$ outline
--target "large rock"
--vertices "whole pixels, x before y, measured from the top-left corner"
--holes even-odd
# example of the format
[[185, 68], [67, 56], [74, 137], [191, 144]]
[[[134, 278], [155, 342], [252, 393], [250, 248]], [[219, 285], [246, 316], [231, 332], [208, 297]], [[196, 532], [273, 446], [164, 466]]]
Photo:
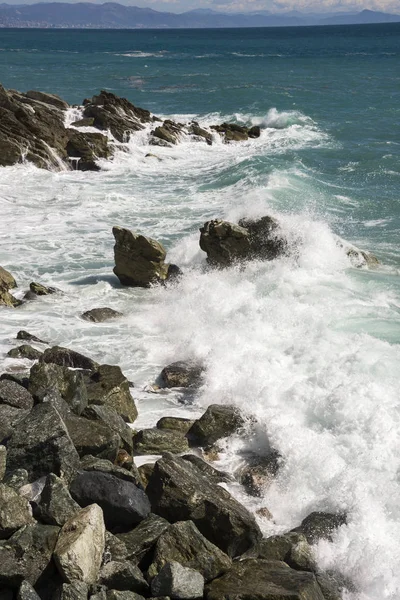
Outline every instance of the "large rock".
[[31, 346], [32, 345], [24, 344], [11, 349], [6, 355], [12, 358], [34, 360], [39, 360], [42, 356], [42, 352]]
[[44, 487], [40, 496], [40, 501], [36, 513], [36, 518], [38, 518], [43, 522], [52, 525], [56, 525], [61, 527], [80, 510], [80, 507], [72, 498], [67, 487], [62, 480], [52, 473], [47, 476]]
[[310, 544], [316, 543], [318, 540], [323, 539], [332, 540], [332, 536], [335, 530], [339, 527], [346, 524], [347, 520], [346, 514], [342, 513], [313, 512], [302, 521], [301, 525], [291, 531], [302, 533]]
[[138, 415], [136, 406], [129, 389], [130, 385], [129, 382], [123, 374], [118, 366], [108, 365], [100, 365], [86, 381], [89, 404], [111, 407], [127, 422], [134, 422]]
[[149, 481], [146, 491], [151, 502], [153, 511], [172, 522], [184, 520], [192, 520], [203, 535], [227, 554], [232, 557], [243, 553], [262, 536], [253, 516], [224, 489], [208, 480], [195, 466], [180, 458], [169, 455], [165, 455], [162, 459], [158, 460]]
[[156, 455], [161, 454], [164, 452], [170, 452], [174, 454], [178, 454], [186, 451], [189, 449], [188, 442], [184, 434], [178, 431], [174, 430], [151, 428], [153, 429], [145, 429], [136, 433], [133, 438], [133, 451], [135, 455]]
[[45, 93], [40, 91], [34, 90], [30, 90], [24, 95], [28, 98], [34, 99], [49, 105], [55, 106], [60, 109], [66, 110], [69, 106], [69, 104], [57, 95], [53, 94]]
[[134, 484], [120, 479], [110, 474], [99, 472], [87, 472], [81, 471], [75, 478], [70, 487], [70, 492], [73, 498], [82, 506], [87, 506], [95, 502], [102, 508], [107, 529], [111, 531], [116, 528], [123, 528], [128, 529], [139, 523], [150, 513], [150, 503], [145, 493]]
[[99, 577], [99, 583], [105, 585], [107, 588], [122, 591], [126, 590], [135, 592], [147, 596], [149, 587], [140, 570], [137, 566], [127, 561], [120, 562], [112, 561], [102, 567]]
[[65, 424], [57, 410], [50, 403], [44, 403], [35, 406], [29, 414], [16, 424], [14, 432], [7, 444], [8, 455], [7, 460], [9, 471], [23, 466], [28, 471], [30, 482], [50, 473], [54, 473], [67, 481], [71, 480], [79, 465], [79, 457], [66, 428]]
[[80, 468], [82, 471], [107, 473], [114, 476], [119, 479], [133, 483], [138, 487], [142, 489], [141, 478], [138, 470], [134, 464], [128, 469], [119, 466], [106, 459], [104, 459], [87, 455], [81, 461]]
[[17, 332], [16, 339], [22, 339], [20, 340], [30, 341], [38, 343], [47, 344], [47, 342], [30, 333], [25, 330], [21, 330]]
[[[18, 306], [23, 303], [13, 296], [9, 291], [17, 286], [16, 282], [13, 276], [7, 270], [0, 266], [0, 306], [2, 305], [10, 307], [14, 307]], [[1, 140], [1, 128], [0, 131], [0, 154], [2, 149]], [[2, 88], [0, 86], [0, 108], [1, 106], [1, 92]], [[0, 157], [0, 166], [2, 159], [0, 155]], [[0, 109], [0, 116], [1, 114], [1, 107]]]
[[187, 433], [187, 437], [192, 445], [205, 446], [210, 446], [220, 439], [231, 435], [235, 433], [244, 425], [245, 421], [238, 408], [234, 406], [224, 405], [210, 405], [205, 412], [199, 419], [195, 421], [193, 425]]
[[105, 527], [101, 508], [97, 504], [93, 504], [80, 511], [65, 523], [60, 533], [54, 553], [55, 562], [63, 579], [68, 583], [78, 580], [88, 584], [94, 584], [97, 580], [101, 565], [105, 544]]
[[39, 595], [36, 592], [33, 587], [29, 582], [25, 581], [23, 581], [19, 589], [17, 596], [17, 600], [41, 600]]
[[41, 361], [47, 363], [51, 363], [66, 367], [81, 369], [94, 370], [99, 366], [96, 362], [89, 358], [73, 350], [63, 347], [55, 346], [44, 351]]
[[6, 404], [0, 404], [0, 443], [5, 444], [12, 434], [17, 423], [23, 419], [30, 411], [13, 407]]
[[151, 514], [131, 531], [117, 535], [118, 539], [124, 543], [127, 553], [125, 558], [137, 564], [141, 563], [145, 556], [151, 553], [158, 538], [166, 531], [170, 524], [167, 520], [154, 514]]
[[80, 457], [87, 455], [91, 455], [113, 461], [115, 460], [120, 446], [120, 436], [105, 424], [99, 421], [90, 421], [84, 418], [71, 414], [65, 418], [65, 424], [71, 439]]
[[23, 409], [30, 410], [33, 406], [34, 401], [32, 395], [22, 386], [15, 382], [8, 380], [0, 380], [0, 404], [7, 404], [14, 407]]
[[195, 466], [201, 473], [214, 483], [220, 483], [224, 482], [226, 483], [234, 481], [234, 478], [229, 474], [225, 472], [218, 470], [213, 467], [207, 462], [198, 456], [191, 454], [187, 454], [182, 456], [183, 459], [189, 462]]
[[71, 583], [64, 583], [59, 593], [59, 597], [57, 597], [57, 600], [87, 600], [89, 596], [89, 587], [86, 583], [76, 580]]
[[281, 535], [275, 535], [261, 540], [251, 549], [246, 553], [245, 557], [280, 561], [284, 562], [294, 569], [304, 571], [316, 571], [316, 566], [315, 559], [311, 547], [303, 534], [295, 532], [291, 532]]
[[199, 364], [186, 361], [178, 361], [166, 366], [161, 373], [161, 378], [164, 386], [168, 388], [181, 387], [186, 388], [200, 386], [203, 369]]
[[32, 513], [29, 503], [25, 498], [23, 498], [11, 488], [3, 484], [0, 484], [0, 539], [6, 539], [22, 527], [33, 522]]
[[166, 280], [168, 276], [168, 264], [165, 263], [166, 251], [160, 243], [152, 239], [120, 227], [113, 227], [113, 233], [115, 240], [114, 253], [115, 263], [114, 272], [117, 276], [123, 285], [135, 287], [148, 287], [153, 284], [162, 282]]
[[233, 564], [231, 571], [207, 585], [205, 589], [205, 600], [240, 600], [247, 598], [254, 600], [283, 600], [287, 598], [291, 600], [325, 600], [313, 573], [295, 571], [283, 562], [252, 559], [246, 559]]
[[17, 287], [17, 284], [15, 279], [11, 273], [2, 267], [0, 265], [0, 288], [3, 288], [7, 290]]
[[96, 308], [89, 310], [85, 312], [81, 315], [83, 319], [88, 321], [95, 322], [102, 322], [122, 316], [122, 313], [111, 308], [105, 307]]
[[30, 373], [29, 388], [30, 393], [38, 400], [42, 400], [50, 390], [57, 390], [73, 412], [79, 415], [84, 411], [88, 403], [86, 386], [82, 374], [78, 371], [74, 371], [56, 364], [44, 362], [40, 362], [32, 366]]
[[92, 404], [84, 411], [83, 416], [87, 419], [105, 424], [113, 431], [119, 435], [121, 444], [121, 447], [129, 453], [131, 453], [133, 448], [132, 433], [132, 429], [117, 412], [114, 408], [104, 405], [98, 405]]
[[89, 132], [80, 132], [73, 129], [68, 129], [68, 142], [66, 146], [66, 151], [71, 160], [72, 164], [77, 170], [84, 171], [97, 171], [101, 169], [97, 164], [97, 159], [107, 159], [111, 157], [113, 152], [108, 143], [107, 137], [101, 133]]
[[232, 560], [216, 546], [206, 539], [199, 531], [192, 521], [181, 521], [169, 526], [162, 534], [157, 541], [155, 548], [153, 561], [148, 571], [149, 578], [152, 578], [157, 575], [164, 565], [169, 562], [173, 561], [177, 562], [186, 567], [189, 567], [201, 573], [207, 583], [230, 569], [232, 564]]
[[167, 596], [174, 600], [191, 600], [203, 597], [204, 585], [204, 579], [200, 573], [188, 567], [183, 567], [179, 562], [170, 562], [165, 564], [158, 574], [153, 580], [151, 584], [151, 591], [153, 596]]
[[170, 430], [186, 434], [195, 421], [190, 419], [179, 417], [162, 417], [156, 424], [157, 429], [164, 430]]

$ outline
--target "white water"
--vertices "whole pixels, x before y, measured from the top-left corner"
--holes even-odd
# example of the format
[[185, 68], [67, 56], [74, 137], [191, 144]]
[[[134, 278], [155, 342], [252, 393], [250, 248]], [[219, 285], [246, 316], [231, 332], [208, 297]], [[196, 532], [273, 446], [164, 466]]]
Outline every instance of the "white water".
[[[22, 290], [33, 279], [62, 288], [64, 296], [43, 297], [16, 310], [3, 310], [0, 352], [3, 370], [22, 363], [3, 356], [15, 343], [16, 332], [23, 328], [52, 343], [72, 347], [100, 361], [119, 365], [136, 386], [141, 426], [153, 424], [162, 414], [197, 414], [210, 403], [234, 403], [257, 417], [260, 431], [255, 439], [229, 441], [220, 466], [233, 468], [242, 444], [260, 448], [267, 441], [283, 455], [284, 464], [276, 480], [260, 501], [244, 497], [238, 486], [233, 490], [252, 509], [267, 505], [275, 521], [261, 524], [266, 533], [282, 532], [296, 525], [313, 510], [347, 510], [349, 523], [338, 530], [332, 543], [320, 543], [316, 551], [322, 567], [337, 569], [353, 581], [359, 592], [347, 595], [352, 600], [397, 600], [400, 596], [400, 536], [399, 479], [400, 415], [398, 393], [399, 346], [400, 320], [400, 294], [396, 275], [384, 268], [376, 273], [352, 269], [329, 224], [313, 209], [313, 182], [306, 172], [274, 169], [262, 175], [252, 167], [258, 158], [311, 147], [335, 145], [311, 120], [298, 114], [270, 112], [264, 121], [262, 138], [238, 145], [206, 145], [187, 141], [173, 149], [148, 147], [147, 131], [136, 136], [127, 153], [121, 152], [98, 173], [50, 173], [25, 165], [0, 170], [1, 234], [4, 243], [0, 263], [15, 275]], [[214, 272], [205, 270], [205, 257], [198, 247], [198, 229], [209, 217], [231, 218], [275, 214], [298, 251], [292, 256], [268, 263], [250, 263], [246, 268]], [[168, 258], [183, 268], [186, 275], [176, 287], [141, 290], [122, 288], [113, 274], [112, 225], [122, 225], [159, 239], [169, 250]], [[145, 390], [167, 362], [192, 358], [203, 361], [207, 368], [195, 408], [179, 405], [176, 393], [152, 394]], [[79, 314], [96, 306], [109, 306], [125, 313], [122, 319], [98, 325], [81, 320]], [[144, 157], [150, 151], [161, 159]], [[201, 122], [215, 122], [215, 114]]]

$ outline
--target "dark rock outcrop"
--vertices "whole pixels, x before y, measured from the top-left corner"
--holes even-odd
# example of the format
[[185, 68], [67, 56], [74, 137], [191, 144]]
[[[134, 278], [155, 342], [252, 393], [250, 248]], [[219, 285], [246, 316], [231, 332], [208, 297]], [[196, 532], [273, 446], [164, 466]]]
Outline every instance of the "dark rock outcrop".
[[78, 371], [73, 371], [57, 364], [44, 362], [40, 362], [32, 366], [30, 373], [29, 386], [29, 390], [34, 397], [39, 401], [43, 399], [49, 391], [58, 391], [71, 410], [78, 415], [84, 411], [88, 404], [87, 392], [82, 373]]
[[189, 448], [188, 442], [184, 434], [178, 431], [174, 430], [151, 428], [153, 429], [145, 429], [136, 433], [133, 438], [133, 451], [135, 455], [161, 454], [164, 452], [169, 452], [176, 454], [187, 451]]
[[100, 169], [96, 161], [101, 158], [106, 159], [110, 158], [113, 153], [112, 148], [109, 146], [107, 137], [101, 133], [89, 132], [82, 133], [72, 129], [67, 129], [68, 141], [66, 147], [67, 156], [71, 159], [71, 163], [76, 170], [85, 171], [99, 171]]
[[23, 409], [30, 410], [33, 406], [34, 401], [32, 396], [24, 387], [13, 381], [5, 380], [0, 380], [0, 404], [7, 404], [14, 407]]
[[244, 425], [245, 421], [238, 408], [234, 406], [220, 405], [210, 405], [202, 416], [197, 420], [194, 423], [187, 433], [187, 436], [191, 445], [204, 446], [210, 446], [220, 439], [231, 435], [235, 433]]
[[153, 580], [151, 584], [151, 592], [153, 597], [166, 596], [174, 600], [193, 600], [203, 597], [204, 585], [204, 579], [200, 573], [190, 568], [182, 566], [180, 563], [172, 561], [165, 564], [158, 574]]
[[132, 435], [132, 429], [117, 412], [114, 408], [104, 405], [98, 405], [92, 404], [87, 407], [83, 414], [83, 416], [87, 419], [100, 422], [108, 426], [108, 428], [118, 434], [120, 438], [120, 447], [130, 453], [132, 453], [133, 444]]
[[103, 566], [99, 575], [99, 583], [110, 589], [125, 591], [123, 590], [132, 591], [146, 596], [148, 595], [149, 587], [140, 570], [137, 566], [127, 561], [111, 561]]
[[72, 499], [67, 487], [61, 479], [52, 473], [47, 476], [44, 487], [40, 496], [40, 501], [36, 510], [36, 517], [44, 523], [61, 527], [80, 510], [80, 506]]
[[70, 349], [58, 346], [54, 346], [54, 347], [46, 349], [41, 360], [46, 363], [51, 363], [66, 367], [81, 369], [94, 370], [99, 366], [96, 362], [80, 353]]
[[303, 534], [311, 545], [321, 539], [332, 540], [332, 535], [337, 528], [346, 524], [347, 520], [346, 514], [342, 513], [313, 512], [302, 521], [301, 525], [292, 530], [294, 532], [298, 532]]
[[27, 344], [23, 344], [12, 349], [6, 355], [13, 358], [33, 360], [37, 360], [41, 358], [43, 353], [35, 348]]
[[140, 523], [133, 530], [126, 533], [117, 534], [118, 539], [123, 542], [126, 548], [126, 558], [136, 564], [141, 563], [150, 552], [151, 554], [155, 544], [160, 536], [166, 531], [170, 524], [167, 520], [154, 514], [151, 514]]
[[28, 332], [24, 330], [20, 330], [17, 334], [16, 339], [28, 341], [31, 341], [37, 343], [47, 344], [47, 342]]
[[113, 409], [127, 422], [134, 422], [138, 415], [136, 406], [129, 389], [130, 385], [128, 380], [123, 374], [118, 366], [108, 365], [100, 365], [94, 371], [86, 380], [89, 405], [97, 405], [109, 407]]
[[[17, 286], [16, 282], [12, 274], [2, 267], [0, 265], [0, 306], [4, 306], [13, 307], [19, 306], [22, 302], [13, 296], [9, 291]], [[1, 124], [0, 127], [0, 155], [2, 150], [1, 129]], [[0, 85], [0, 117], [1, 115], [1, 99], [2, 89]], [[1, 158], [0, 156], [0, 167], [1, 165]]]
[[165, 366], [161, 373], [161, 378], [164, 386], [168, 388], [181, 387], [187, 388], [190, 387], [195, 387], [200, 385], [203, 368], [197, 364], [186, 361], [178, 361]]
[[87, 455], [91, 455], [113, 461], [116, 459], [117, 453], [120, 447], [120, 436], [105, 424], [99, 421], [90, 421], [71, 413], [63, 419], [71, 439], [80, 457]]
[[194, 420], [178, 417], [162, 417], [156, 424], [157, 429], [164, 430], [170, 430], [183, 433], [181, 434], [186, 434], [194, 422]]
[[122, 316], [122, 313], [113, 309], [106, 307], [102, 307], [100, 308], [95, 308], [85, 312], [81, 315], [84, 320], [95, 322], [102, 322]]

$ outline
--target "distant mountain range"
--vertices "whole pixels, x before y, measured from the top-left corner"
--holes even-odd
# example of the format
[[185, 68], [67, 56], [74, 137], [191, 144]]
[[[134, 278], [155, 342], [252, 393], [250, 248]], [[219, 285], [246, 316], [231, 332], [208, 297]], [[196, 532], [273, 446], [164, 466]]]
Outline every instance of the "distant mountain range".
[[49, 2], [29, 5], [0, 4], [0, 28], [22, 27], [33, 28], [88, 28], [109, 29], [188, 28], [268, 27], [319, 25], [332, 25], [400, 22], [400, 15], [364, 10], [356, 14], [340, 14], [327, 17], [322, 15], [308, 15], [299, 13], [275, 14], [262, 11], [255, 13], [221, 13], [206, 9], [199, 9], [179, 14], [155, 11], [149, 8], [142, 8], [110, 2], [102, 4]]

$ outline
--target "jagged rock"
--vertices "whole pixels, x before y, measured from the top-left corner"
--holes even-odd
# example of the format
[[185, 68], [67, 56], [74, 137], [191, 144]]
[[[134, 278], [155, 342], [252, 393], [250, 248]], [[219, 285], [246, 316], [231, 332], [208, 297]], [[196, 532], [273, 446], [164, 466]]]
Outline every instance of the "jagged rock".
[[126, 533], [117, 534], [118, 539], [124, 543], [127, 552], [126, 559], [138, 564], [142, 562], [145, 557], [151, 552], [157, 540], [170, 525], [167, 520], [154, 514], [151, 514], [146, 518], [134, 529]]
[[[6, 306], [13, 307], [19, 306], [22, 302], [13, 296], [9, 291], [17, 286], [16, 282], [12, 274], [2, 267], [0, 265], [0, 306], [2, 305]], [[1, 126], [0, 128], [0, 166], [2, 163], [2, 157], [4, 161], [4, 159], [1, 155], [3, 151]], [[0, 118], [1, 116], [1, 97], [3, 89], [0, 85]], [[6, 155], [10, 150], [10, 149], [5, 148]]]
[[153, 136], [170, 144], [174, 145], [178, 143], [183, 127], [181, 125], [174, 122], [170, 120], [165, 120], [162, 126], [156, 127], [154, 131], [151, 132]]
[[95, 371], [86, 381], [89, 404], [100, 405], [104, 405], [114, 409], [126, 422], [134, 422], [138, 415], [135, 403], [129, 391], [129, 382], [123, 374], [118, 366], [106, 365], [100, 365]]
[[30, 502], [34, 504], [38, 502], [44, 487], [46, 479], [45, 477], [42, 477], [37, 480], [30, 483], [28, 482], [22, 486], [18, 490], [19, 494]]
[[153, 429], [145, 429], [136, 433], [133, 438], [133, 451], [135, 455], [161, 454], [164, 452], [170, 452], [176, 454], [187, 451], [189, 448], [188, 442], [183, 433], [174, 430], [151, 428]]
[[182, 433], [182, 434], [186, 434], [194, 422], [194, 420], [178, 417], [162, 417], [156, 424], [157, 429], [164, 430], [170, 430]]
[[111, 407], [92, 404], [84, 410], [83, 416], [87, 419], [105, 424], [113, 431], [119, 435], [122, 448], [126, 450], [128, 453], [132, 453], [133, 444], [132, 437], [132, 430], [114, 408]]
[[220, 405], [210, 405], [200, 419], [196, 420], [188, 432], [187, 437], [192, 445], [205, 446], [210, 446], [220, 439], [236, 433], [244, 424], [244, 420], [238, 408], [234, 406]]
[[166, 454], [163, 458], [157, 461], [152, 475], [146, 488], [146, 492], [151, 502], [153, 511], [172, 522], [184, 520], [192, 520], [204, 536], [231, 557], [240, 555], [253, 545], [261, 537], [261, 533], [252, 515], [224, 489], [208, 480], [197, 468], [183, 459]]
[[15, 279], [11, 273], [2, 267], [0, 265], [0, 289], [2, 288], [8, 290], [12, 289], [18, 286]]
[[0, 482], [3, 480], [6, 470], [7, 454], [7, 450], [5, 446], [1, 445], [0, 446]]
[[102, 509], [97, 504], [93, 504], [80, 511], [65, 523], [60, 532], [54, 553], [54, 558], [60, 574], [67, 583], [77, 580], [82, 581], [87, 584], [94, 584], [97, 580], [101, 565], [105, 544], [105, 528]]
[[56, 600], [87, 600], [89, 595], [89, 586], [85, 583], [81, 581], [76, 580], [71, 583], [64, 583], [60, 591], [60, 596]]
[[41, 600], [39, 596], [34, 589], [31, 584], [27, 581], [23, 581], [19, 589], [17, 596], [17, 600]]
[[204, 139], [208, 145], [212, 145], [212, 134], [206, 130], [202, 128], [195, 122], [193, 122], [190, 127], [189, 130], [190, 133], [195, 136]]
[[41, 358], [43, 354], [42, 352], [27, 344], [23, 344], [12, 349], [6, 355], [13, 358], [33, 360], [37, 360]]
[[169, 526], [161, 535], [157, 541], [155, 548], [153, 561], [148, 571], [148, 576], [151, 578], [155, 577], [166, 563], [174, 561], [179, 563], [185, 567], [189, 567], [201, 573], [206, 582], [210, 581], [214, 579], [230, 569], [232, 563], [231, 559], [216, 546], [206, 539], [199, 531], [192, 521], [181, 521]]
[[52, 473], [47, 476], [44, 487], [41, 493], [39, 505], [38, 504], [36, 518], [38, 518], [43, 522], [52, 525], [56, 525], [61, 527], [80, 510], [80, 506], [72, 499], [68, 489], [60, 478]]
[[169, 388], [178, 387], [196, 387], [201, 383], [201, 379], [203, 368], [200, 366], [190, 362], [182, 361], [177, 361], [179, 362], [172, 363], [164, 368], [161, 373], [161, 378], [165, 387]]
[[28, 484], [29, 480], [29, 475], [27, 470], [22, 468], [13, 470], [12, 471], [8, 470], [3, 483], [14, 490], [18, 492], [23, 487]]
[[247, 558], [263, 559], [284, 562], [294, 569], [304, 571], [314, 571], [316, 567], [315, 559], [313, 555], [312, 550], [303, 534], [295, 532], [291, 532], [281, 535], [275, 535], [261, 540], [243, 556]]
[[0, 381], [4, 380], [11, 381], [12, 381], [20, 385], [26, 389], [30, 388], [29, 387], [29, 372], [27, 371], [22, 371], [20, 372], [12, 372], [8, 373], [8, 372], [0, 374]]
[[30, 411], [20, 409], [3, 404], [2, 406], [0, 403], [0, 443], [6, 443], [12, 434], [17, 423], [23, 419]]
[[293, 529], [292, 531], [302, 533], [311, 545], [321, 539], [332, 540], [332, 535], [337, 528], [347, 523], [347, 519], [346, 514], [342, 513], [313, 512], [302, 521], [301, 525]]
[[107, 529], [112, 531], [119, 527], [127, 529], [137, 524], [145, 518], [150, 512], [150, 504], [145, 493], [134, 484], [130, 482], [122, 480], [110, 474], [99, 472], [88, 472], [80, 471], [70, 486], [70, 492], [73, 498], [82, 506], [86, 506], [93, 503], [97, 504], [103, 509], [104, 517]]
[[89, 132], [79, 132], [73, 129], [68, 129], [68, 142], [66, 146], [66, 152], [71, 159], [75, 159], [74, 163], [77, 170], [84, 171], [98, 171], [100, 168], [95, 161], [102, 158], [106, 159], [111, 157], [113, 153], [111, 147], [109, 146], [107, 137], [101, 133]]
[[105, 424], [99, 421], [90, 421], [84, 418], [71, 414], [65, 418], [65, 424], [71, 439], [80, 457], [87, 455], [91, 455], [114, 461], [120, 446], [120, 436], [116, 433]]
[[148, 463], [141, 465], [138, 467], [138, 471], [140, 476], [141, 481], [143, 485], [144, 489], [146, 489], [149, 480], [154, 469], [154, 463]]
[[73, 412], [79, 415], [84, 411], [88, 403], [86, 386], [83, 378], [82, 373], [70, 370], [57, 364], [44, 362], [40, 362], [32, 366], [30, 373], [29, 390], [34, 397], [38, 400], [42, 400], [50, 390], [57, 390]]
[[244, 486], [248, 494], [255, 496], [261, 496], [264, 490], [272, 481], [279, 469], [281, 457], [277, 451], [272, 451], [265, 456], [253, 455], [247, 459], [247, 463], [238, 470], [235, 475], [240, 484]]
[[315, 576], [323, 594], [324, 600], [343, 600], [345, 590], [354, 593], [358, 592], [349, 580], [347, 580], [339, 573], [330, 571], [332, 572], [317, 572]]
[[132, 591], [147, 596], [149, 587], [140, 570], [137, 566], [127, 561], [121, 562], [112, 561], [102, 567], [99, 577], [99, 583], [107, 586], [106, 588], [123, 591]]
[[79, 120], [72, 123], [71, 124], [72, 127], [78, 127], [76, 128], [85, 127], [92, 127], [94, 124], [94, 118], [83, 118]]
[[58, 538], [59, 528], [57, 527], [36, 523], [32, 525], [28, 525], [19, 530], [8, 540], [0, 542], [0, 586], [9, 587], [13, 589], [18, 589], [24, 579], [32, 585], [35, 585], [41, 575], [49, 565]]
[[55, 106], [60, 109], [66, 110], [69, 106], [69, 104], [58, 96], [58, 95], [46, 93], [34, 90], [30, 90], [25, 94], [27, 98], [30, 98], [48, 104]]
[[44, 286], [45, 285], [35, 282], [31, 282], [29, 288], [30, 286], [30, 291], [34, 294], [38, 295], [36, 296], [51, 295], [57, 293], [58, 291], [56, 288]]
[[102, 322], [122, 316], [122, 313], [113, 309], [106, 307], [100, 308], [95, 308], [85, 312], [81, 315], [84, 320], [95, 322]]
[[223, 136], [225, 143], [228, 143], [232, 141], [246, 141], [250, 135], [248, 135], [249, 131], [248, 128], [234, 123], [223, 123], [220, 125], [215, 125], [210, 127]]
[[168, 264], [165, 263], [166, 251], [160, 243], [152, 239], [120, 227], [113, 227], [113, 234], [116, 242], [114, 248], [114, 253], [115, 263], [114, 272], [117, 276], [123, 285], [138, 287], [148, 287], [153, 284], [162, 282], [166, 280], [168, 275]]
[[151, 586], [151, 592], [153, 596], [158, 596], [163, 595], [168, 596], [172, 599], [183, 600], [202, 598], [204, 589], [204, 579], [202, 575], [193, 569], [183, 566], [177, 562], [168, 562], [163, 567], [158, 574], [152, 581]]
[[238, 600], [245, 597], [254, 600], [281, 600], [288, 598], [295, 600], [324, 600], [321, 590], [313, 574], [308, 572], [295, 571], [283, 562], [275, 561], [251, 559], [247, 559], [240, 561], [234, 562], [231, 571], [207, 585], [205, 589], [205, 600], [222, 600], [228, 598], [232, 600]]
[[85, 369], [93, 371], [98, 367], [97, 363], [91, 359], [73, 350], [58, 346], [53, 347], [45, 350], [42, 357], [41, 361], [47, 363], [51, 363], [66, 367], [78, 369]]
[[28, 415], [18, 422], [10, 439], [7, 444], [8, 458], [7, 456], [8, 469], [12, 470], [18, 468], [22, 465], [29, 473], [30, 482], [43, 476], [53, 472], [68, 481], [73, 477], [79, 465], [79, 456], [72, 442], [65, 425], [58, 411], [51, 405], [46, 403], [36, 405]]
[[226, 473], [218, 470], [213, 467], [203, 459], [193, 454], [182, 455], [183, 459], [189, 462], [195, 466], [201, 473], [214, 483], [231, 482], [233, 481], [233, 477]]
[[114, 535], [107, 531], [106, 530], [105, 539], [105, 547], [103, 559], [103, 563], [107, 564], [114, 561], [121, 562], [125, 560], [127, 556], [127, 549], [123, 541], [119, 539]]
[[32, 395], [22, 386], [12, 381], [6, 380], [0, 380], [0, 404], [7, 404], [14, 407], [23, 409], [30, 410], [33, 406], [34, 401]]
[[33, 522], [32, 513], [29, 502], [12, 489], [6, 485], [0, 483], [0, 539], [7, 539], [20, 528]]
[[91, 471], [107, 473], [125, 481], [131, 482], [141, 489], [141, 480], [139, 472], [134, 464], [132, 466], [129, 470], [112, 463], [111, 461], [88, 455], [82, 459], [80, 466], [80, 470], [91, 472]]
[[47, 344], [48, 343], [44, 341], [32, 334], [24, 330], [20, 330], [17, 334], [16, 339], [17, 339], [39, 343]]
[[[19, 307], [22, 303], [22, 301], [16, 298], [6, 290], [4, 290], [0, 288], [0, 306], [6, 306], [12, 308]], [[1, 153], [1, 139], [0, 141], [0, 155]], [[0, 110], [0, 116], [1, 114], [1, 108]]]
[[287, 249], [287, 242], [280, 232], [279, 227], [279, 222], [275, 219], [269, 216], [265, 216], [258, 219], [241, 219], [238, 224], [249, 232], [250, 252], [248, 259], [269, 260], [274, 259], [284, 254]]
[[259, 138], [261, 134], [261, 130], [259, 126], [252, 126], [252, 127], [248, 129], [248, 137], [251, 138]]

